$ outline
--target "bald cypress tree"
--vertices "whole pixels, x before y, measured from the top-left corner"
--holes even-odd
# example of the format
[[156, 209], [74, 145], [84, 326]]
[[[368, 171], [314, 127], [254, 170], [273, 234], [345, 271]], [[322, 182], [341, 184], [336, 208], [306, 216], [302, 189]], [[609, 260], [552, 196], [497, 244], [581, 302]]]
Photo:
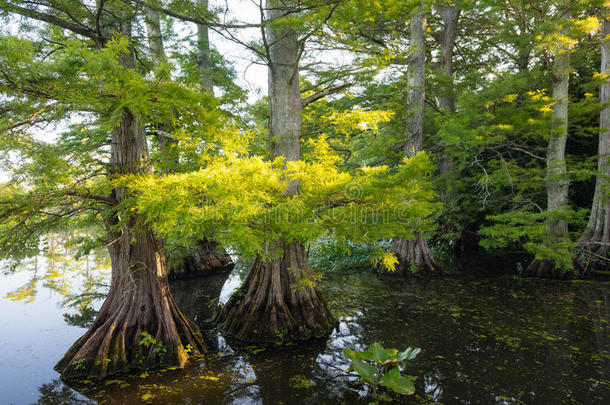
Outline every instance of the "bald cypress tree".
[[[9, 141], [2, 143], [2, 148], [24, 158], [13, 169], [14, 180], [2, 185], [0, 241], [6, 254], [19, 256], [27, 246], [33, 250], [47, 231], [102, 223], [112, 269], [110, 290], [93, 324], [56, 365], [63, 378], [102, 377], [115, 373], [158, 366], [184, 366], [188, 359], [205, 352], [205, 346], [197, 326], [185, 317], [175, 303], [168, 284], [163, 243], [140, 216], [131, 213], [124, 207], [134, 193], [114, 182], [126, 175], [152, 175], [145, 125], [165, 120], [170, 111], [182, 110], [190, 112], [175, 121], [182, 124], [187, 117], [190, 125], [208, 115], [209, 108], [205, 99], [183, 86], [172, 82], [149, 81], [140, 74], [135, 51], [138, 44], [132, 34], [136, 14], [131, 2], [99, 2], [95, 11], [80, 2], [39, 2], [32, 4], [4, 1], [1, 7], [9, 12], [35, 22], [35, 39], [4, 37], [0, 46], [2, 63], [7, 69], [0, 84], [6, 106], [12, 113], [2, 117], [2, 131]], [[80, 115], [86, 119], [85, 124], [74, 124], [53, 143], [38, 140], [32, 134], [38, 123], [69, 119]], [[54, 38], [49, 46], [45, 36]]]

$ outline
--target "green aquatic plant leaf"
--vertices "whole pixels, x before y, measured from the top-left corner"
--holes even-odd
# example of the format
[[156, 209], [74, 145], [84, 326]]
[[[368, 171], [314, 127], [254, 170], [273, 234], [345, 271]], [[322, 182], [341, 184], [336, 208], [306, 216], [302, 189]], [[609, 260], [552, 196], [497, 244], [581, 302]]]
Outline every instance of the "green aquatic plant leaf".
[[367, 351], [362, 354], [367, 354], [368, 356], [367, 360], [382, 363], [386, 362], [392, 355], [398, 352], [394, 348], [392, 354], [392, 349], [388, 350], [384, 349], [379, 343], [374, 343], [369, 347], [368, 351]]
[[372, 384], [375, 384], [375, 375], [378, 371], [377, 368], [361, 360], [359, 356], [362, 352], [357, 352], [344, 347], [344, 353], [351, 361], [350, 366], [347, 371], [354, 371], [365, 381]]
[[397, 361], [400, 362], [408, 360], [412, 360], [414, 358], [420, 353], [421, 349], [419, 348], [413, 348], [409, 347], [404, 351], [398, 354], [396, 358]]
[[405, 395], [412, 395], [415, 391], [415, 387], [413, 381], [413, 377], [409, 376], [403, 376], [400, 371], [398, 367], [393, 367], [390, 371], [383, 375], [379, 380], [379, 385], [386, 387], [397, 393]]
[[377, 387], [382, 386], [399, 394], [408, 395], [413, 394], [415, 390], [414, 383], [415, 377], [403, 375], [401, 371], [405, 366], [405, 362], [414, 358], [418, 355], [421, 349], [408, 347], [405, 351], [400, 352], [396, 349], [385, 349], [380, 343], [374, 343], [365, 351], [356, 351], [345, 347], [343, 351], [346, 357], [352, 361], [347, 371], [355, 371], [365, 383], [372, 387], [377, 398]]

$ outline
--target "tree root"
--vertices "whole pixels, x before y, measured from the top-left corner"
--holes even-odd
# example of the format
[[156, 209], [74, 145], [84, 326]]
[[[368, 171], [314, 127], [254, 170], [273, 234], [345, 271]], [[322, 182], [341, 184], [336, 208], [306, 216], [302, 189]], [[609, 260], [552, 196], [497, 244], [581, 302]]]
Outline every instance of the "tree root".
[[441, 269], [434, 258], [426, 241], [421, 234], [416, 239], [412, 240], [400, 238], [395, 238], [390, 251], [395, 254], [398, 260], [397, 270], [403, 273], [409, 273], [413, 270], [420, 274], [437, 274], [441, 273]]
[[249, 342], [266, 342], [271, 343], [295, 340], [304, 340], [327, 337], [337, 323], [330, 313], [314, 282], [313, 275], [308, 266], [306, 252], [302, 244], [297, 242], [282, 243], [282, 258], [263, 259], [260, 255], [255, 260], [248, 276], [242, 285], [218, 313], [216, 319], [222, 330], [232, 337]]

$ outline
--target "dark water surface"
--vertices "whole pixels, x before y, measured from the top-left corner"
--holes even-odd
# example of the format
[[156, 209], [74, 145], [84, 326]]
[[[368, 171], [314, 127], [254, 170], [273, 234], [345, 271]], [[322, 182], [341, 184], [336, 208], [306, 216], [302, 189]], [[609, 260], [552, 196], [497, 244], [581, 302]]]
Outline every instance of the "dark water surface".
[[343, 347], [364, 348], [376, 341], [389, 348], [421, 347], [423, 352], [410, 364], [408, 373], [417, 377], [415, 396], [397, 398], [397, 403], [483, 404], [610, 404], [610, 282], [526, 280], [496, 273], [493, 261], [474, 259], [471, 267], [480, 266], [484, 273], [431, 279], [407, 279], [392, 275], [377, 275], [367, 271], [352, 271], [327, 274], [322, 284], [323, 293], [341, 322], [328, 340], [276, 347], [243, 346], [222, 337], [211, 325], [208, 303], [220, 296], [223, 301], [244, 275], [244, 268], [238, 268], [229, 277], [221, 275], [173, 282], [172, 289], [181, 308], [205, 330], [209, 353], [203, 362], [185, 369], [141, 373], [131, 377], [120, 376], [100, 384], [93, 381], [71, 388], [60, 381], [52, 366], [82, 333], [99, 301], [83, 302], [80, 311], [58, 306], [66, 299], [84, 291], [103, 291], [106, 272], [99, 275], [105, 264], [87, 266], [64, 258], [44, 258], [28, 264], [30, 269], [3, 277], [0, 289], [0, 404], [70, 404], [93, 403], [124, 404], [301, 404], [369, 403], [372, 399], [360, 397], [364, 392], [345, 371], [348, 364], [342, 354]]

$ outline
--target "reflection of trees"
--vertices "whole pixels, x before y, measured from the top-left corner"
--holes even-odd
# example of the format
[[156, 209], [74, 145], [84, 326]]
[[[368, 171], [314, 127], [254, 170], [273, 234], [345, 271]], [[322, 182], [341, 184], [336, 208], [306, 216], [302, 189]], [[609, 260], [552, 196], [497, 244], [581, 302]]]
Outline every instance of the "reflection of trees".
[[41, 405], [73, 405], [96, 404], [94, 402], [84, 399], [58, 379], [48, 383], [44, 384], [40, 387], [38, 389], [40, 393], [40, 397], [36, 404]]
[[[327, 391], [325, 386], [316, 387], [315, 371], [316, 359], [325, 351], [327, 343], [325, 339], [297, 343], [296, 344], [276, 346], [242, 346], [236, 343], [231, 349], [248, 364], [253, 374], [245, 383], [251, 382], [258, 390], [250, 389], [250, 393], [263, 404], [276, 404], [282, 402], [287, 404], [308, 403], [327, 403], [323, 400], [317, 402], [318, 393]], [[237, 390], [243, 393], [245, 388], [242, 384]], [[230, 395], [233, 390], [229, 388], [225, 393]]]
[[13, 291], [7, 294], [6, 298], [10, 299], [14, 301], [23, 301], [27, 304], [33, 302], [38, 292], [37, 289], [37, 285], [39, 280], [38, 275], [38, 258], [34, 258], [33, 273], [31, 278], [24, 286], [20, 287]]
[[44, 287], [63, 296], [63, 307], [74, 309], [76, 314], [67, 313], [63, 315], [67, 323], [74, 326], [86, 327], [95, 317], [96, 312], [93, 308], [94, 301], [105, 297], [108, 287], [107, 281], [110, 274], [108, 257], [106, 252], [102, 250], [94, 250], [80, 258], [76, 258], [77, 250], [69, 247], [69, 235], [49, 235], [47, 251], [29, 261], [25, 260], [19, 270], [24, 271], [31, 270], [31, 278], [27, 283], [8, 294], [6, 298], [27, 303], [34, 301], [38, 293], [39, 282]]
[[[210, 327], [211, 309], [207, 304], [219, 295], [225, 275], [172, 282], [171, 288], [185, 313], [204, 327], [209, 350], [204, 362], [187, 369], [144, 379], [130, 376], [130, 387], [121, 388], [120, 384], [98, 387], [112, 403], [136, 403], [145, 391], [138, 387], [155, 384], [169, 386], [168, 390], [156, 392], [154, 403], [312, 403], [367, 403], [369, 399], [357, 397], [359, 388], [349, 383], [353, 379], [344, 372], [348, 364], [342, 353], [343, 347], [362, 349], [377, 341], [389, 348], [422, 347], [422, 353], [406, 367], [409, 374], [417, 376], [417, 394], [421, 397], [399, 397], [401, 403], [463, 403], [469, 401], [474, 404], [533, 403], [605, 403], [601, 398], [610, 398], [610, 391], [603, 381], [610, 372], [609, 320], [610, 316], [609, 284], [550, 282], [545, 280], [497, 279], [406, 279], [360, 272], [329, 273], [323, 290], [341, 322], [328, 341], [268, 348], [259, 352], [257, 347], [231, 346]], [[91, 398], [98, 398], [95, 393], [76, 387], [78, 391]], [[57, 403], [72, 403], [67, 392], [66, 401]], [[61, 392], [62, 386], [58, 385], [52, 389]]]
[[93, 308], [89, 306], [85, 306], [78, 309], [76, 313], [72, 314], [68, 313], [63, 313], [64, 320], [67, 324], [71, 326], [75, 326], [83, 328], [88, 328], [95, 319], [97, 315], [98, 311]]
[[229, 276], [229, 272], [214, 274], [188, 279], [174, 280], [170, 282], [170, 288], [176, 302], [186, 316], [198, 325], [203, 333], [207, 348], [211, 352], [218, 352], [218, 343], [216, 337], [216, 333], [213, 329], [213, 323], [212, 318], [223, 286]]

